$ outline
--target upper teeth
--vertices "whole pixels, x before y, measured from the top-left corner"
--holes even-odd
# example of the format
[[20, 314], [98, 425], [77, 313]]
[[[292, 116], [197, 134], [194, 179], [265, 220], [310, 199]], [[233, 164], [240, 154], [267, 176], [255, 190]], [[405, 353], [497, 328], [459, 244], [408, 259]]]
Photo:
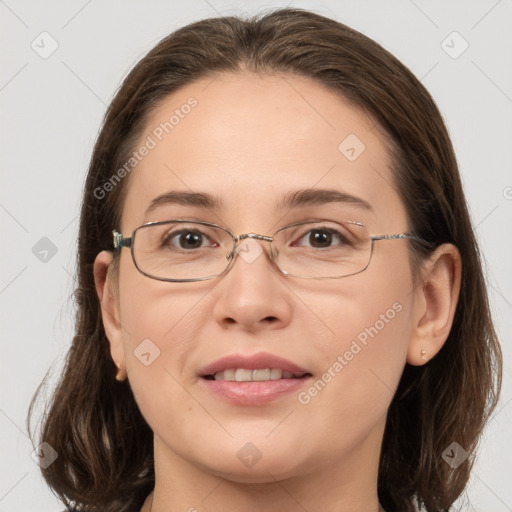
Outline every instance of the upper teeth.
[[277, 380], [283, 378], [287, 379], [294, 378], [294, 376], [291, 372], [276, 368], [270, 369], [243, 369], [229, 369], [215, 373], [215, 380], [221, 380], [236, 381], [240, 382], [245, 381], [260, 381]]

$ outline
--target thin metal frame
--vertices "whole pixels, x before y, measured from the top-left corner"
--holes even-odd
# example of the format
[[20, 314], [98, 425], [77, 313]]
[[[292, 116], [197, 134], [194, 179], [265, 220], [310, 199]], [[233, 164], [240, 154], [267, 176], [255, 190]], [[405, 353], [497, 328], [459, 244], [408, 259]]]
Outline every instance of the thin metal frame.
[[[230, 230], [220, 225], [204, 221], [180, 219], [173, 219], [164, 221], [148, 222], [138, 227], [133, 231], [131, 236], [125, 238], [118, 230], [113, 230], [113, 239], [114, 251], [125, 247], [130, 249], [132, 259], [135, 266], [139, 272], [148, 277], [157, 280], [168, 282], [192, 282], [208, 280], [225, 275], [232, 267], [236, 258], [237, 243], [247, 238], [266, 241], [270, 243], [274, 241], [274, 237], [281, 231], [291, 227], [319, 222], [329, 222], [338, 224], [340, 223], [329, 219], [317, 219], [290, 224], [279, 229], [271, 236], [259, 235], [252, 232], [238, 235], [233, 234]], [[215, 275], [202, 278], [173, 279], [169, 278], [160, 278], [149, 274], [140, 269], [137, 263], [134, 253], [134, 243], [137, 231], [148, 226], [157, 225], [169, 224], [172, 223], [183, 223], [204, 225], [210, 227], [219, 228], [229, 234], [233, 242], [233, 250], [225, 256], [230, 260], [226, 268], [220, 273]], [[370, 235], [371, 247], [368, 262], [362, 270], [347, 275], [332, 277], [314, 277], [295, 275], [281, 269], [275, 260], [273, 251], [269, 250], [269, 257], [273, 264], [282, 274], [305, 279], [339, 279], [359, 274], [368, 268], [373, 254], [374, 241], [384, 240], [411, 239], [427, 244], [429, 243], [415, 235], [407, 233], [400, 234]], [[354, 221], [343, 221], [353, 224], [366, 228], [362, 223]]]

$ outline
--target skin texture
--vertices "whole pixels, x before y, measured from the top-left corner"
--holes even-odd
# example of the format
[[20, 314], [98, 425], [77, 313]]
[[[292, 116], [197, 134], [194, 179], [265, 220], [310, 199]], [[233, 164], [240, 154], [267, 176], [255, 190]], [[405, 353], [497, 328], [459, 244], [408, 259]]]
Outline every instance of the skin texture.
[[[414, 287], [406, 240], [376, 241], [370, 266], [361, 274], [334, 280], [308, 280], [281, 275], [264, 253], [250, 264], [239, 257], [230, 272], [221, 278], [202, 282], [172, 283], [149, 279], [137, 271], [127, 249], [121, 253], [118, 285], [106, 278], [112, 252], [100, 252], [94, 266], [96, 285], [113, 360], [128, 379], [140, 409], [155, 435], [155, 488], [152, 512], [194, 510], [213, 512], [231, 510], [283, 512], [301, 510], [378, 511], [377, 472], [386, 414], [406, 362], [415, 365], [428, 363], [446, 341], [452, 323], [460, 284], [460, 256], [452, 244], [439, 247], [426, 265], [423, 285]], [[119, 229], [125, 237], [144, 222], [186, 217], [222, 224], [236, 234], [253, 232], [270, 236], [277, 228], [311, 217], [327, 217], [334, 212], [365, 224], [371, 234], [405, 233], [408, 228], [406, 211], [393, 186], [389, 157], [382, 134], [371, 120], [325, 87], [307, 78], [290, 75], [258, 76], [243, 72], [198, 81], [167, 97], [148, 120], [141, 142], [192, 95], [199, 103], [132, 171]], [[372, 326], [397, 302], [402, 308], [308, 404], [301, 404], [292, 392], [265, 406], [234, 406], [210, 394], [197, 374], [200, 368], [227, 354], [268, 352], [290, 359], [319, 379], [365, 328]], [[352, 204], [327, 204], [291, 210], [275, 209], [283, 194], [303, 188], [333, 188], [361, 197], [372, 205], [372, 213]], [[164, 205], [147, 217], [144, 212], [153, 198], [170, 190], [207, 192], [220, 196], [224, 207], [216, 213], [208, 209], [178, 205]], [[337, 148], [351, 132], [364, 142], [366, 150], [351, 163]], [[147, 337], [160, 349], [160, 356], [149, 366], [144, 366], [132, 352]], [[262, 455], [252, 468], [242, 464], [236, 453], [251, 441]], [[141, 510], [149, 510], [149, 499]], [[268, 243], [259, 242], [266, 252]]]

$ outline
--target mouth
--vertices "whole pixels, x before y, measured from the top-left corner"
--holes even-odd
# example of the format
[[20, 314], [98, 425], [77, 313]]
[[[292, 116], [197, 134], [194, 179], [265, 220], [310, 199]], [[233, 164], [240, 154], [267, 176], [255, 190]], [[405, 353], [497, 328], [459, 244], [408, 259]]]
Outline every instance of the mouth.
[[302, 379], [312, 376], [312, 374], [308, 372], [300, 372], [296, 374], [280, 368], [265, 368], [257, 369], [235, 368], [231, 368], [211, 374], [203, 375], [202, 378], [207, 380], [245, 382], [257, 382], [274, 381], [284, 379]]
[[200, 370], [198, 374], [206, 392], [233, 405], [242, 406], [264, 406], [282, 397], [288, 396], [311, 383], [312, 372], [279, 355], [263, 352], [253, 354], [247, 354], [233, 353], [211, 363]]

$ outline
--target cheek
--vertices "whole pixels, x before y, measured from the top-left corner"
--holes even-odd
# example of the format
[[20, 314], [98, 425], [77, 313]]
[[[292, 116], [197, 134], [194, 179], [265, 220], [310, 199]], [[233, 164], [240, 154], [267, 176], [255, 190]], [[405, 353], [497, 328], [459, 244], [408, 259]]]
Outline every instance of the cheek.
[[369, 381], [383, 379], [387, 387], [393, 388], [396, 373], [400, 374], [405, 363], [410, 331], [410, 301], [403, 300], [408, 296], [391, 293], [378, 295], [372, 294], [362, 297], [359, 290], [356, 296], [350, 298], [350, 292], [346, 293], [342, 300], [326, 300], [319, 308], [323, 313], [322, 317], [330, 331], [329, 335], [317, 340], [316, 348], [321, 354], [318, 358], [324, 367], [320, 369], [326, 380], [337, 380], [332, 376], [351, 375], [351, 382], [369, 383]]
[[[322, 362], [320, 383], [314, 387], [319, 389], [317, 396], [334, 403], [342, 396], [346, 404], [350, 403], [352, 412], [373, 407], [384, 413], [392, 398], [405, 366], [409, 342], [412, 334], [412, 315], [413, 309], [412, 278], [410, 274], [406, 252], [400, 247], [390, 247], [384, 249], [395, 250], [394, 258], [389, 253], [385, 257], [375, 258], [367, 270], [357, 275], [347, 277], [332, 286], [331, 292], [322, 294], [322, 301], [316, 300], [317, 311], [329, 329], [329, 334], [315, 347], [319, 352], [318, 360]], [[340, 407], [340, 414], [345, 415], [344, 408]], [[310, 303], [316, 303], [311, 294]]]
[[382, 422], [397, 387], [405, 365], [409, 332], [409, 306], [403, 299], [399, 301], [394, 293], [376, 295], [368, 294], [358, 300], [350, 300], [348, 291], [343, 301], [330, 301], [330, 310], [324, 303], [324, 312], [328, 313], [330, 329], [335, 333], [316, 346], [318, 360], [323, 363], [311, 384], [297, 398], [304, 414], [315, 416], [317, 428], [322, 428], [326, 441], [322, 444], [328, 451], [337, 449], [341, 452], [351, 445], [356, 445], [364, 440], [378, 423]]
[[200, 300], [201, 295], [190, 286], [184, 287], [177, 283], [167, 283], [154, 280], [127, 271], [121, 280], [124, 285], [120, 289], [120, 309], [123, 341], [127, 372], [131, 387], [140, 409], [146, 419], [162, 415], [162, 406], [177, 410], [184, 407], [187, 397], [181, 385], [183, 372], [189, 370], [187, 364], [189, 356], [200, 336], [201, 327], [208, 319]]
[[127, 350], [135, 350], [143, 340], [149, 338], [155, 343], [162, 353], [180, 349], [181, 344], [186, 344], [188, 338], [194, 338], [194, 328], [198, 330], [199, 324], [195, 315], [200, 311], [199, 294], [194, 283], [174, 283], [160, 281], [146, 277], [136, 270], [131, 261], [127, 258], [120, 270], [120, 285], [121, 319], [123, 327], [123, 337]]

